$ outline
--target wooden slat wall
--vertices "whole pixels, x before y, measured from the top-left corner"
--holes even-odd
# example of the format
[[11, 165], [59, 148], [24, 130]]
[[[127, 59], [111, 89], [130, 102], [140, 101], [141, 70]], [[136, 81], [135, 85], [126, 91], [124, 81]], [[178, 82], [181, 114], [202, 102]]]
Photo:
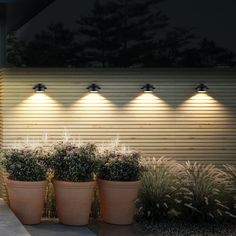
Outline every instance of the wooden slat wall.
[[[0, 114], [0, 146], [2, 146], [2, 90], [3, 74], [3, 70], [0, 69], [0, 95], [1, 93], [0, 98], [0, 111], [1, 109]], [[3, 197], [2, 194], [4, 192], [4, 188], [3, 183], [4, 173], [0, 165], [0, 198]]]
[[[100, 143], [107, 142], [119, 135], [121, 142], [132, 148], [139, 150], [147, 157], [164, 155], [181, 161], [188, 160], [195, 160], [219, 164], [230, 163], [236, 165], [236, 71], [219, 69], [215, 70], [150, 70], [101, 70], [51, 69], [6, 69], [2, 87], [3, 91], [2, 117], [3, 121], [2, 142], [5, 147], [28, 140], [36, 143], [47, 134], [49, 141], [59, 140], [63, 136], [64, 128], [68, 132], [71, 138], [87, 141], [94, 141]], [[32, 86], [37, 83], [45, 83], [49, 90], [43, 95], [34, 94]], [[194, 87], [201, 82], [206, 83], [210, 89], [208, 95], [196, 94]], [[143, 94], [139, 88], [146, 83], [151, 83], [157, 87], [153, 94]], [[102, 88], [100, 94], [89, 94], [85, 88], [92, 83], [98, 83]]]
[[3, 70], [0, 69], [0, 146], [2, 143], [2, 90], [3, 76]]

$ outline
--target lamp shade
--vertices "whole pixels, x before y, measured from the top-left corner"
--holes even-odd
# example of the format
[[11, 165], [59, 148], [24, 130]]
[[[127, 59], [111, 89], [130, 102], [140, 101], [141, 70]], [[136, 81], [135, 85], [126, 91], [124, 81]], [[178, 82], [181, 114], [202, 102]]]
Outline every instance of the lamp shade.
[[87, 87], [88, 91], [89, 89], [91, 93], [94, 93], [99, 92], [100, 88], [101, 90], [101, 87], [94, 83]]
[[152, 91], [156, 88], [151, 84], [148, 83], [146, 84], [142, 87], [141, 86], [141, 90], [142, 88], [145, 93], [149, 93], [154, 92]]
[[207, 86], [203, 83], [199, 84], [195, 89], [196, 89], [198, 93], [204, 93], [208, 91], [209, 90], [208, 86]]
[[34, 87], [33, 88], [36, 93], [44, 93], [45, 92], [47, 88], [46, 85], [45, 85], [41, 83], [34, 85]]

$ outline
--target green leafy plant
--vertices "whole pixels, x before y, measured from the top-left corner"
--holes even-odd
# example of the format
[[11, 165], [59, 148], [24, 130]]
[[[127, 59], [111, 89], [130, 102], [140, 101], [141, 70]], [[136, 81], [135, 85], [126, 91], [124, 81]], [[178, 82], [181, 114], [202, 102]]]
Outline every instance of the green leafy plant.
[[230, 193], [229, 182], [224, 172], [212, 165], [213, 164], [203, 165], [196, 162], [192, 164], [190, 162], [186, 162], [182, 167], [181, 177], [182, 181], [181, 183], [182, 187], [181, 189], [183, 196], [183, 216], [187, 219], [191, 219], [195, 221], [201, 221], [216, 220], [225, 218], [230, 217], [230, 218], [235, 217], [231, 212], [227, 203], [227, 197]]
[[55, 194], [53, 185], [52, 181], [53, 177], [53, 174], [51, 170], [49, 170], [47, 174], [47, 185], [45, 198], [44, 207], [44, 212], [43, 216], [47, 218], [55, 218], [57, 217], [56, 210]]
[[142, 176], [141, 183], [141, 187], [137, 204], [137, 219], [144, 223], [146, 222], [149, 226], [154, 225], [160, 220], [170, 218], [181, 219], [185, 221], [201, 221], [205, 222], [210, 221], [227, 221], [235, 219], [235, 191], [236, 169], [232, 166], [225, 166], [225, 172], [211, 164], [206, 165], [195, 162], [195, 163], [187, 162], [183, 164], [179, 164], [173, 160], [163, 157], [159, 159], [155, 159], [151, 163], [145, 164], [148, 166]]
[[97, 166], [97, 149], [96, 145], [91, 143], [83, 144], [79, 146], [73, 143], [67, 142], [61, 142], [54, 145], [52, 149], [52, 153], [51, 158], [50, 165], [54, 172], [55, 179], [63, 181], [79, 182], [80, 181], [93, 181]]
[[236, 192], [236, 167], [235, 167], [231, 165], [224, 165], [225, 171], [227, 176], [229, 180], [231, 185], [232, 185], [233, 190]]
[[91, 217], [96, 220], [98, 220], [100, 217], [100, 207], [99, 196], [98, 189], [99, 188], [95, 187], [93, 199], [91, 208], [91, 212], [90, 217]]
[[232, 210], [234, 215], [236, 215], [236, 167], [231, 165], [224, 165], [224, 167], [227, 180], [228, 178], [229, 183], [229, 187], [231, 191], [231, 194], [229, 194], [228, 200], [231, 204], [231, 207], [230, 207]]
[[141, 157], [140, 153], [121, 148], [117, 146], [114, 147], [105, 149], [103, 149], [99, 154], [99, 164], [98, 176], [100, 179], [114, 181], [136, 181], [140, 179], [141, 173], [143, 169], [143, 168], [140, 161]]
[[137, 216], [139, 220], [143, 221], [147, 221], [150, 223], [155, 223], [161, 219], [172, 217], [176, 217], [180, 214], [179, 210], [179, 206], [181, 202], [179, 198], [180, 180], [178, 177], [178, 174], [180, 170], [180, 165], [173, 160], [163, 157], [159, 159], [154, 159], [151, 164], [149, 164], [142, 176], [141, 181], [141, 187], [137, 204]]
[[21, 148], [14, 148], [6, 150], [5, 149], [2, 153], [1, 163], [5, 168], [11, 180], [22, 181], [39, 181], [46, 180], [47, 166], [47, 159], [44, 152], [42, 148], [32, 148], [28, 146], [25, 146]]

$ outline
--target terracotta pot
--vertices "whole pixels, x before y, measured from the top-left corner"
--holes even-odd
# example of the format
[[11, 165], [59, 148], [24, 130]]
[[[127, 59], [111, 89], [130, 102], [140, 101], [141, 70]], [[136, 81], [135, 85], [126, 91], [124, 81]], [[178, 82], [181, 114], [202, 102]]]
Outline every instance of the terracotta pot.
[[92, 201], [94, 188], [95, 186], [95, 181], [87, 182], [69, 182], [54, 180], [53, 183], [55, 191], [56, 199], [56, 206], [58, 217], [60, 222], [67, 225], [86, 225], [88, 224]]
[[138, 181], [127, 182], [109, 181], [99, 179], [98, 181], [100, 200], [101, 213], [103, 221], [108, 222], [106, 223], [125, 225], [132, 224], [135, 206], [135, 202], [137, 198], [140, 182]]
[[10, 207], [11, 209], [23, 224], [36, 224], [40, 223], [44, 207], [45, 194], [47, 182], [45, 181], [39, 181], [35, 182], [27, 181], [16, 181], [8, 179], [4, 179], [7, 187], [9, 199]]

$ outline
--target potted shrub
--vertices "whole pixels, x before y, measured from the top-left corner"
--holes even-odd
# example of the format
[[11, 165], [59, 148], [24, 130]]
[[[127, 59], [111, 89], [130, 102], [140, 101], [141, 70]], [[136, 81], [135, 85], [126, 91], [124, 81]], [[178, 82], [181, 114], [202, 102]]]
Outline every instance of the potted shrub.
[[135, 206], [135, 202], [137, 198], [140, 182], [139, 180], [142, 169], [143, 169], [140, 163], [140, 154], [137, 152], [125, 150], [122, 150], [118, 148], [113, 148], [111, 149], [103, 150], [99, 156], [100, 164], [98, 172], [98, 180], [97, 180], [99, 189], [101, 214], [103, 221], [114, 224], [120, 224], [125, 225], [133, 223], [133, 218]]
[[24, 148], [16, 148], [10, 149], [3, 151], [2, 156], [1, 163], [5, 168], [8, 174], [8, 178], [4, 179], [6, 184], [9, 198], [10, 207], [12, 210], [23, 224], [39, 224], [42, 216], [47, 182], [46, 183], [47, 163], [45, 157], [44, 159], [42, 148], [33, 149], [27, 146], [22, 147]]
[[63, 143], [57, 143], [53, 148], [53, 153], [51, 162], [51, 166], [54, 172], [54, 178], [53, 183], [55, 191], [56, 199], [56, 204], [57, 214], [60, 222], [64, 224], [71, 225], [84, 225], [88, 224], [91, 207], [92, 200], [95, 183], [94, 178], [96, 166], [96, 146], [93, 144], [85, 144], [78, 146], [75, 144], [67, 142]]

